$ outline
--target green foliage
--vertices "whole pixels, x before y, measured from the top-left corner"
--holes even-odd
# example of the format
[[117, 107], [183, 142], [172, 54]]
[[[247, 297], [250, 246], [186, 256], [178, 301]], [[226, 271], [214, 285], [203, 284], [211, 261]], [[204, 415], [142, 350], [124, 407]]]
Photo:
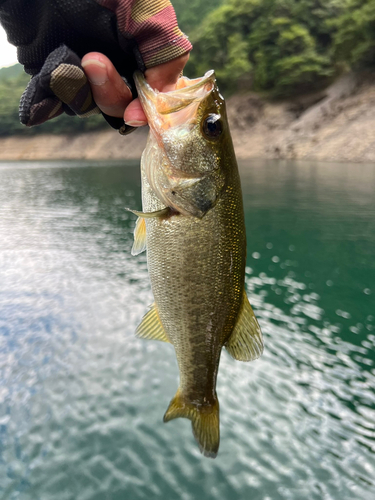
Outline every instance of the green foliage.
[[[194, 48], [185, 72], [188, 76], [195, 77], [202, 75], [209, 69], [215, 69], [221, 88], [227, 93], [246, 88], [281, 96], [310, 91], [325, 85], [335, 76], [343, 65], [355, 67], [375, 66], [375, 0], [188, 0], [171, 0], [176, 11], [181, 29], [189, 35], [193, 42]], [[18, 116], [18, 103], [29, 77], [24, 74], [21, 65], [0, 69], [0, 135], [48, 133], [75, 133], [109, 127], [100, 115], [84, 119], [63, 115], [40, 126], [29, 129], [19, 124]]]
[[189, 34], [196, 28], [207, 15], [207, 14], [221, 5], [224, 0], [189, 0], [188, 2], [185, 0], [172, 0], [173, 7], [174, 7], [181, 30], [186, 33]]
[[[237, 35], [237, 40], [241, 43], [240, 54], [242, 59], [241, 64], [245, 65], [247, 72], [251, 66], [251, 62], [248, 56], [248, 40], [251, 17], [253, 22], [260, 15], [262, 0], [246, 0], [243, 2], [237, 0], [237, 5], [233, 6], [234, 1], [229, 4], [225, 4], [209, 14], [199, 27], [192, 33], [192, 40], [194, 46], [186, 72], [191, 76], [203, 74], [208, 69], [215, 69], [217, 74], [222, 73], [224, 85], [231, 80], [231, 74], [225, 69], [228, 65], [233, 64], [234, 42], [233, 35]], [[227, 79], [223, 76], [227, 72]]]
[[246, 75], [246, 81], [252, 81], [254, 90], [267, 90], [276, 95], [287, 95], [292, 93], [312, 90], [327, 83], [335, 72], [332, 56], [332, 39], [327, 22], [341, 10], [336, 0], [301, 0], [228, 0], [225, 4], [209, 14], [193, 35], [194, 48], [189, 69], [190, 73], [201, 74], [211, 66], [215, 69], [222, 87], [228, 91], [234, 91], [239, 88], [238, 84]]
[[[317, 42], [305, 25], [299, 24], [286, 17], [276, 17], [269, 20], [264, 20], [254, 27], [254, 31], [250, 35], [250, 57], [255, 60], [254, 83], [254, 88], [258, 90], [273, 90], [275, 94], [286, 95], [291, 93], [314, 89], [317, 85], [323, 85], [328, 77], [333, 75], [333, 69], [329, 58], [320, 54], [317, 49]], [[265, 25], [266, 21], [268, 25], [268, 31]]]
[[315, 41], [319, 51], [330, 49], [332, 42], [332, 30], [329, 25], [329, 21], [336, 18], [341, 13], [346, 0], [291, 0], [288, 2], [290, 15], [291, 19], [296, 20], [301, 24], [305, 26]]
[[[19, 99], [30, 78], [24, 73], [21, 65], [15, 65], [9, 68], [4, 68], [0, 70], [0, 136], [11, 135], [22, 132], [23, 128], [19, 121], [18, 114], [18, 107]], [[21, 68], [22, 72], [19, 72], [19, 68]]]
[[226, 56], [226, 63], [223, 67], [218, 69], [216, 72], [217, 77], [225, 81], [231, 79], [237, 81], [238, 86], [244, 85], [251, 80], [252, 63], [247, 59], [248, 43], [240, 33], [235, 33], [228, 38], [227, 47], [228, 52]]
[[348, 0], [346, 4], [346, 8], [342, 15], [330, 23], [331, 27], [336, 30], [334, 37], [334, 49], [337, 60], [346, 62], [355, 67], [368, 66], [375, 66], [375, 1], [361, 0]]

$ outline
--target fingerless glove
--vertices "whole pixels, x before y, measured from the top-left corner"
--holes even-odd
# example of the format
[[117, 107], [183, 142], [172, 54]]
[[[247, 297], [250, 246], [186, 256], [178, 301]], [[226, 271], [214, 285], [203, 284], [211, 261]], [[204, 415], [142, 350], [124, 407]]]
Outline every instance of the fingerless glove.
[[[173, 7], [168, 0], [0, 0], [0, 21], [7, 32], [9, 42], [18, 47], [18, 60], [32, 77], [21, 99], [20, 110], [20, 121], [28, 126], [37, 125], [57, 116], [63, 112], [84, 117], [100, 112], [92, 98], [90, 87], [80, 63], [82, 57], [89, 52], [101, 52], [110, 59], [120, 74], [124, 78], [135, 97], [136, 93], [132, 75], [136, 69], [144, 71], [148, 68], [171, 60], [191, 50], [191, 45], [186, 36], [179, 30]], [[110, 125], [118, 129], [125, 127], [122, 119], [105, 116]]]

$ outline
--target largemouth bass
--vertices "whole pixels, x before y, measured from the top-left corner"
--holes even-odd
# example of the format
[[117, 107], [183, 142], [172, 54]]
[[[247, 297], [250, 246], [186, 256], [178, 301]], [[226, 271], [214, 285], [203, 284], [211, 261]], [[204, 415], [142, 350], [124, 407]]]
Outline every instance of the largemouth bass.
[[222, 346], [237, 360], [248, 361], [258, 358], [263, 352], [262, 334], [247, 297], [244, 284], [246, 252], [246, 240], [240, 180], [227, 119], [224, 100], [217, 87], [214, 72], [210, 71], [202, 78], [191, 80], [181, 77], [174, 92], [162, 93], [153, 90], [139, 72], [135, 76], [138, 93], [150, 126], [149, 138], [141, 162], [143, 212], [135, 212], [138, 216], [132, 253], [137, 255], [147, 247], [147, 262], [155, 302], [136, 331], [139, 337], [170, 342], [175, 348], [180, 374], [180, 385], [164, 416], [165, 423], [180, 416], [192, 420], [193, 433], [203, 454], [215, 458], [219, 447], [219, 405], [216, 393], [216, 382]]

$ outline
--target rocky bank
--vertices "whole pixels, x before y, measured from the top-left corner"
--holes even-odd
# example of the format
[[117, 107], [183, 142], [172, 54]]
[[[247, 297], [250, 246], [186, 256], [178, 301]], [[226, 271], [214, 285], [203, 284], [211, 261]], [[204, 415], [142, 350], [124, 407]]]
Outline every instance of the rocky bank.
[[[324, 91], [317, 93], [280, 101], [269, 101], [254, 93], [240, 94], [229, 98], [227, 102], [228, 112], [237, 158], [301, 159], [306, 160], [364, 162], [375, 161], [375, 74], [356, 74], [350, 73], [345, 75]], [[141, 129], [124, 138], [112, 130], [69, 136], [40, 135], [35, 137], [19, 137], [0, 138], [0, 160], [112, 159], [122, 159], [139, 158], [144, 147], [147, 135], [147, 129]]]

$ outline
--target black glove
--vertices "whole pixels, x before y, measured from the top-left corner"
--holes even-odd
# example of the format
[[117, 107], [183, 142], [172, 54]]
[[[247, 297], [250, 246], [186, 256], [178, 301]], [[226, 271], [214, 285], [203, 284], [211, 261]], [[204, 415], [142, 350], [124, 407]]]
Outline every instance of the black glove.
[[[0, 21], [7, 32], [9, 42], [18, 47], [18, 59], [32, 78], [22, 98], [20, 106], [20, 116], [22, 123], [30, 126], [39, 124], [64, 112], [84, 116], [99, 112], [92, 98], [90, 87], [83, 72], [80, 61], [85, 54], [92, 51], [100, 52], [109, 57], [119, 73], [127, 82], [135, 98], [136, 92], [132, 76], [136, 69], [146, 70], [134, 39], [129, 38], [118, 29], [116, 13], [98, 4], [103, 0], [0, 0]], [[111, 126], [125, 132], [133, 127], [124, 128], [123, 119], [105, 116]]]
[[[100, 113], [100, 109], [96, 105], [92, 95], [90, 86], [81, 65], [81, 59], [63, 44], [48, 56], [41, 70], [37, 75], [33, 76], [21, 98], [19, 111], [21, 123], [27, 126], [38, 125], [63, 113], [70, 115], [76, 115], [82, 118]], [[111, 117], [102, 113], [106, 120], [113, 128], [119, 129], [124, 136], [135, 129], [125, 124], [121, 118]]]
[[63, 44], [48, 56], [40, 72], [31, 79], [21, 99], [20, 106], [20, 120], [26, 127], [40, 124], [65, 112], [69, 115], [77, 115], [83, 117], [100, 112], [92, 98], [90, 87], [81, 65], [80, 58]]

